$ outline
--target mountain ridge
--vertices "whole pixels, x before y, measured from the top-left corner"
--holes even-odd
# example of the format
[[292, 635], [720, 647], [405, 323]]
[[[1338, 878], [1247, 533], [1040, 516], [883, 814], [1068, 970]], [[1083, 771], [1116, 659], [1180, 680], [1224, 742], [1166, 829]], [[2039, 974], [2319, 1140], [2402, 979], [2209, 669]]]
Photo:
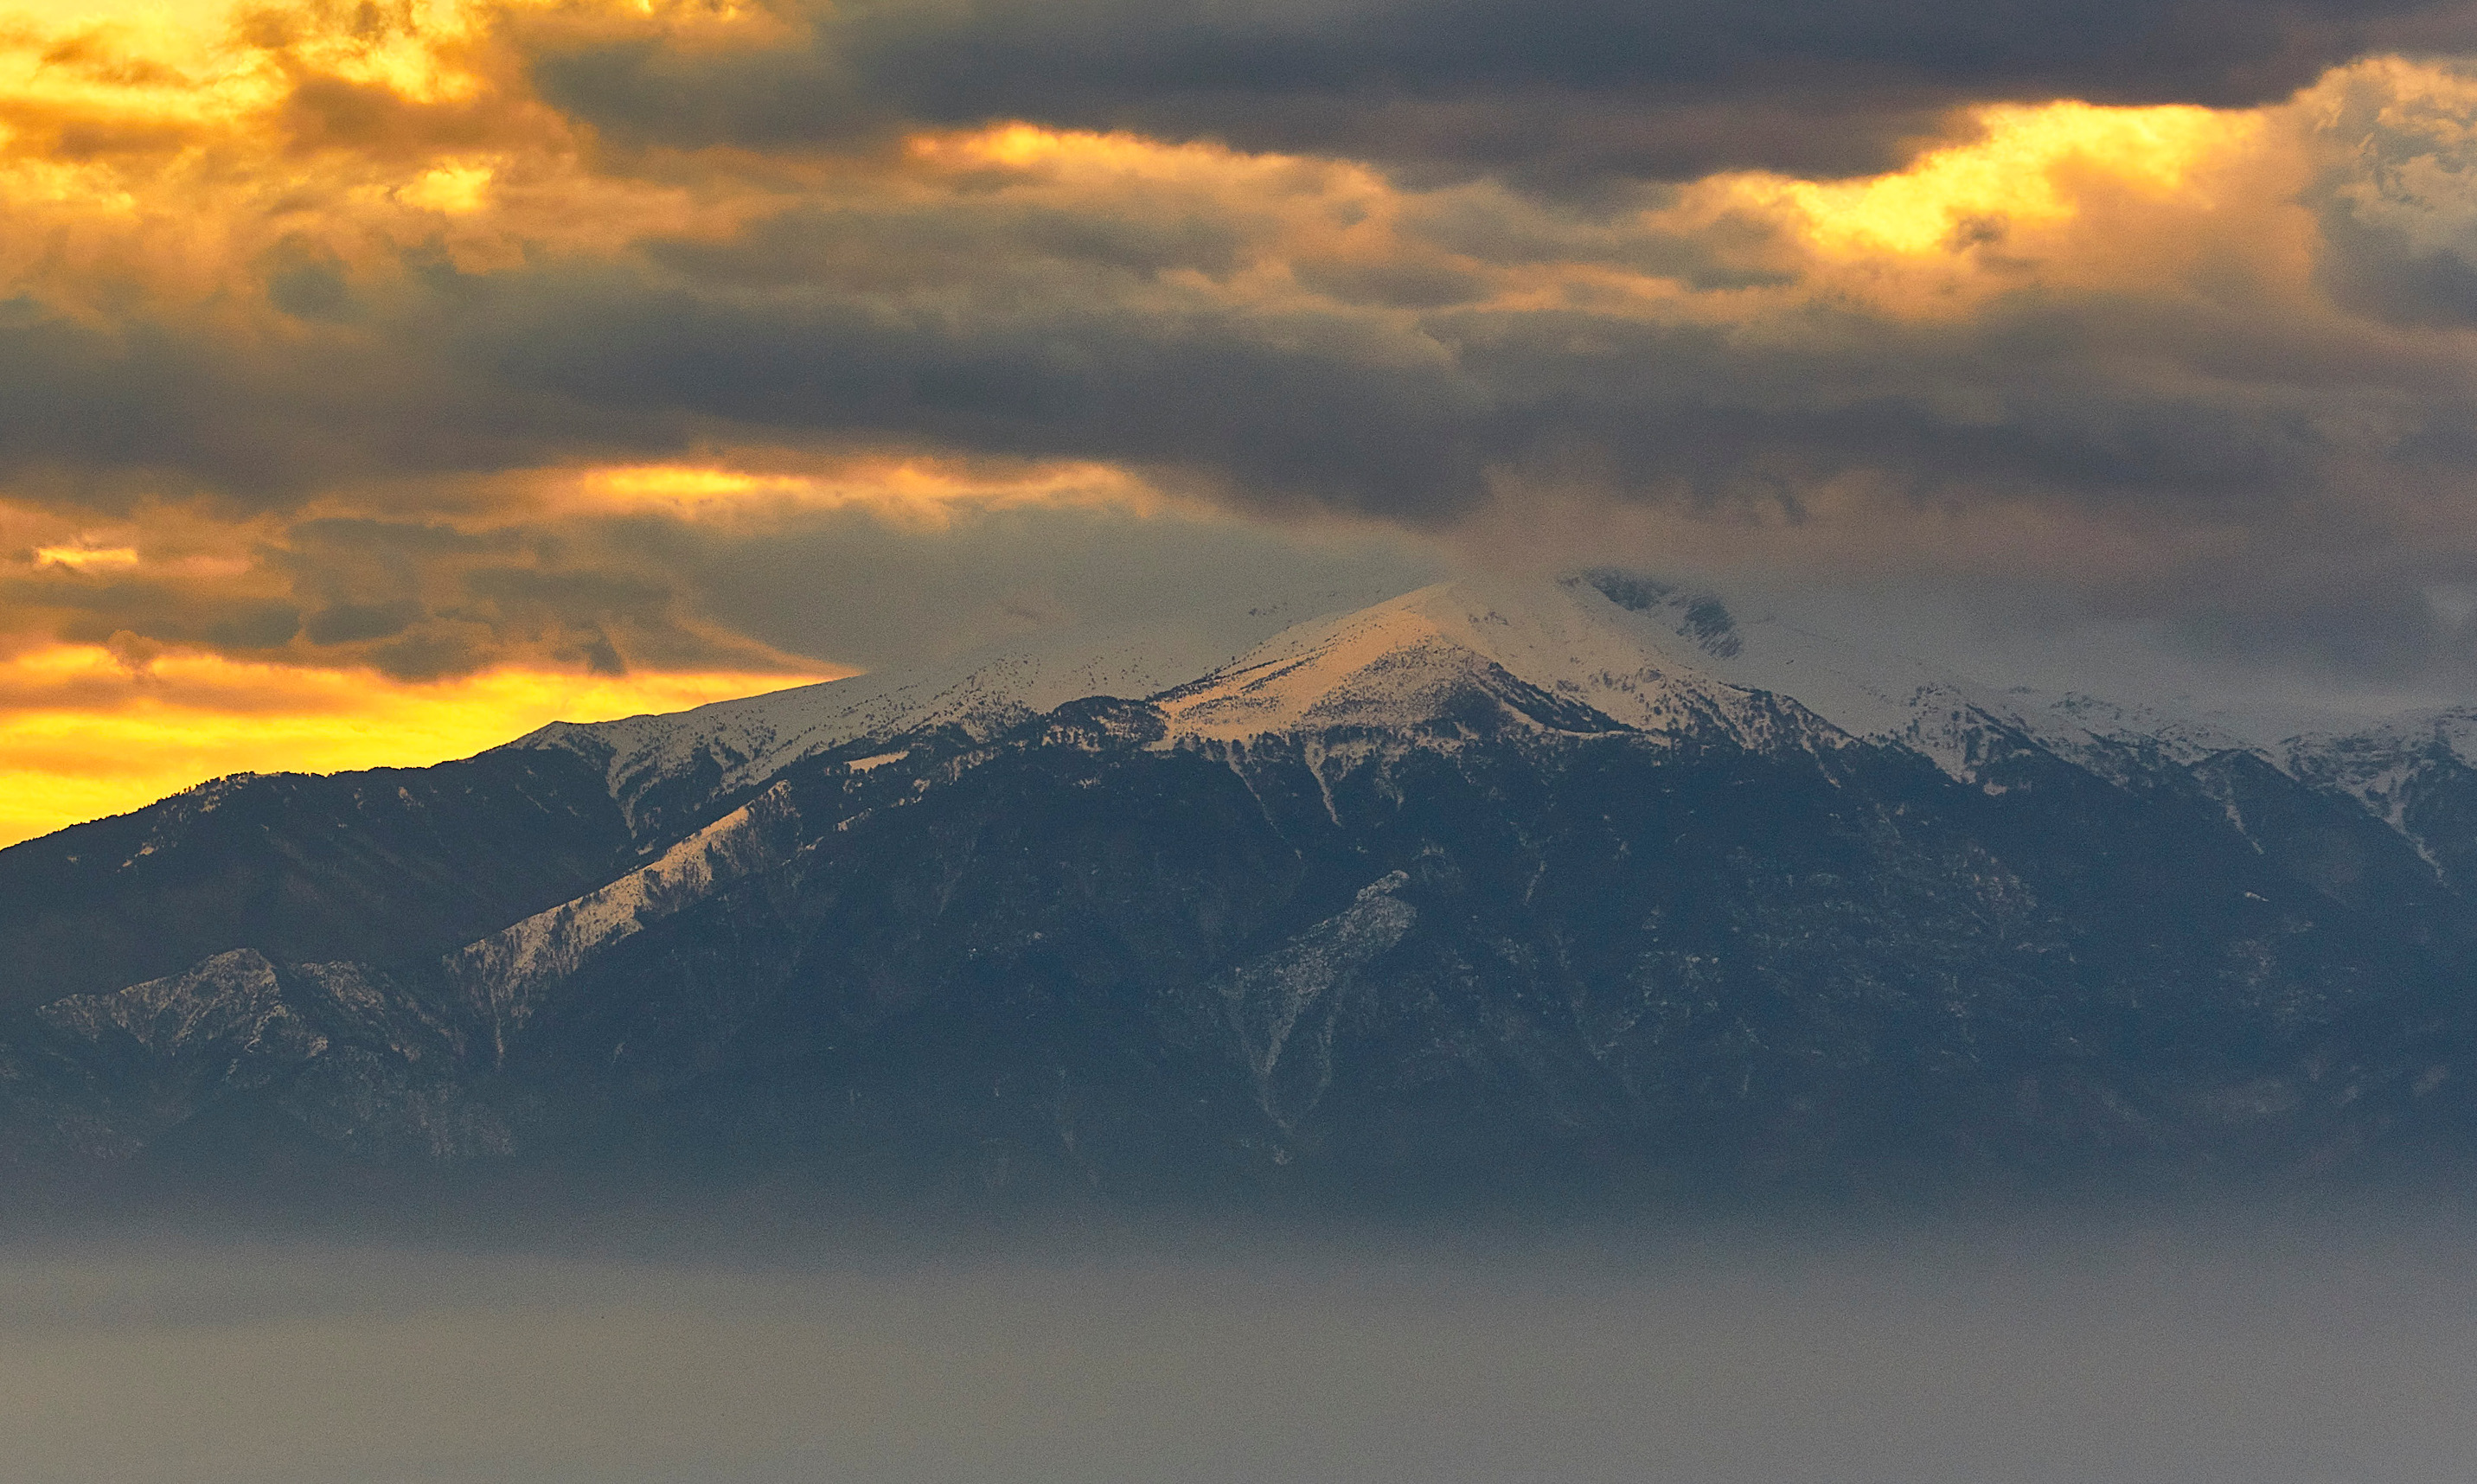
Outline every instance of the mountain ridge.
[[[2168, 715], [1971, 685], [1908, 661], [1870, 671], [1859, 649], [1650, 577], [1600, 570], [1551, 581], [1446, 583], [1289, 627], [1196, 676], [1132, 697], [1063, 694], [1101, 672], [1152, 681], [1162, 665], [981, 656], [925, 677], [843, 681], [665, 717], [545, 728], [440, 777], [531, 786], [607, 854], [510, 887], [481, 932], [392, 931], [374, 952], [327, 953], [319, 936], [218, 944], [145, 978], [17, 992], [0, 1036], [1, 1126], [29, 1166], [106, 1147], [118, 1159], [232, 1119], [357, 1160], [578, 1159], [593, 1148], [667, 1147], [686, 1161], [912, 1170], [919, 1180], [1137, 1187], [1176, 1179], [1490, 1182], [1529, 1170], [1824, 1170], [1890, 1150], [2011, 1170], [2134, 1156], [2313, 1168], [2456, 1119], [2474, 910], [2456, 869], [2410, 828], [2442, 841], [2460, 755], [2413, 728], [2389, 744], [2427, 769], [2416, 809], [2379, 813], [2356, 780], [2378, 742], [2299, 742], [2282, 759]], [[239, 849], [180, 834], [273, 786], [245, 779], [120, 835], [171, 831], [147, 861]], [[370, 774], [288, 788], [398, 828]], [[262, 820], [247, 847], [285, 858], [291, 837]], [[1797, 668], [1823, 710], [1764, 685]]]

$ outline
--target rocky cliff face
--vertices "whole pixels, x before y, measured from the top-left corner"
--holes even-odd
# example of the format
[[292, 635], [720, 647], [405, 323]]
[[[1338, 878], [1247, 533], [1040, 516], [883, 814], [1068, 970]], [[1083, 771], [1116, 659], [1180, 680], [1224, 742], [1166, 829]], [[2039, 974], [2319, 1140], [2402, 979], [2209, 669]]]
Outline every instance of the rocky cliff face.
[[[2420, 833], [2364, 783], [2100, 706], [1855, 675], [1855, 662], [1740, 627], [1717, 602], [1597, 573], [1521, 589], [1442, 588], [1289, 631], [1216, 671], [1141, 699], [1092, 697], [1038, 707], [984, 685], [973, 707], [806, 732], [766, 767], [725, 777], [705, 720], [663, 793], [667, 834], [622, 808], [668, 745], [645, 717], [617, 740], [574, 727], [465, 766], [527, 800], [530, 850], [504, 821], [397, 845], [413, 920], [312, 930], [313, 916], [235, 918], [223, 943], [186, 926], [156, 952], [206, 951], [127, 988], [63, 981], [21, 991], [0, 1057], [0, 1123], [21, 1163], [303, 1146], [360, 1163], [648, 1161], [782, 1171], [866, 1189], [1255, 1190], [1278, 1185], [1482, 1195], [1545, 1182], [1829, 1180], [1897, 1166], [2028, 1177], [2139, 1162], [2262, 1170], [2338, 1169], [2464, 1134], [2472, 908], [2439, 823]], [[391, 899], [383, 870], [329, 886], [309, 847], [263, 827], [236, 860], [282, 859], [326, 900]], [[1838, 664], [1814, 689], [1834, 717], [1729, 671]], [[455, 895], [424, 895], [425, 868], [500, 849]], [[140, 918], [152, 877], [76, 907]], [[1, 865], [38, 881], [76, 830]], [[332, 813], [375, 792], [362, 776], [319, 781]], [[408, 836], [409, 784], [371, 838]]]

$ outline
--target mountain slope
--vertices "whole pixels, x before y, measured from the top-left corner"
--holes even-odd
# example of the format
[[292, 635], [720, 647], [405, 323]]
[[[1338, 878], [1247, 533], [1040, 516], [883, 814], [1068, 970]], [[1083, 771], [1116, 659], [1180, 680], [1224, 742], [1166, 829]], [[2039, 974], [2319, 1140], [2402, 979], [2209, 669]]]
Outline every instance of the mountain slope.
[[[480, 1159], [782, 1172], [874, 1191], [1414, 1191], [1456, 1199], [1532, 1187], [1685, 1179], [1835, 1181], [1917, 1165], [2014, 1180], [2137, 1163], [2268, 1171], [2349, 1165], [2415, 1140], [2470, 1136], [2469, 902], [2405, 835], [2341, 787], [2164, 717], [1970, 688], [1637, 578], [1595, 572], [1554, 583], [1453, 583], [1301, 625], [1152, 698], [1049, 698], [1096, 673], [1073, 665], [813, 692], [538, 737], [475, 763], [541, 766], [596, 801], [607, 865], [563, 895], [529, 898], [452, 942], [424, 927], [350, 956], [224, 941], [124, 989], [56, 997], [0, 1042], [0, 1141], [27, 1161], [224, 1148], [376, 1162]], [[1829, 663], [1808, 691], [1864, 734], [1753, 680]]]
[[1599, 569], [1565, 578], [1568, 591], [1596, 592], [1633, 617], [1643, 632], [1689, 641], [1693, 664], [1726, 684], [1789, 696], [1852, 736], [1897, 745], [1928, 758], [1953, 776], [1969, 781], [1986, 760], [2030, 745], [2114, 778], [2158, 766], [2189, 766], [2216, 753], [2249, 748], [2247, 742], [2202, 719], [2078, 693], [2047, 694], [2029, 688], [1987, 686], [1855, 635], [1835, 634], [1777, 614], [1739, 614], [1717, 595], [1620, 570]]
[[602, 769], [610, 792], [640, 841], [664, 842], [699, 827], [793, 764], [856, 742], [948, 727], [975, 738], [988, 737], [1070, 700], [1093, 694], [1145, 696], [1218, 665], [1246, 644], [1299, 618], [1300, 601], [1266, 600], [1241, 613], [1215, 613], [1206, 624], [1133, 631], [1104, 623], [1069, 624], [1055, 632], [992, 644], [942, 664], [868, 674], [700, 707], [688, 712], [592, 723], [555, 723], [507, 744], [505, 751], [552, 750], [573, 753]]
[[2464, 708], [2413, 714], [2357, 733], [2307, 735], [2287, 742], [2281, 761], [2288, 771], [2325, 790], [2345, 795], [2408, 838], [2442, 876], [2464, 892], [2477, 891], [2477, 709]]
[[1405, 732], [1431, 725], [1475, 704], [1492, 704], [1542, 726], [1587, 731], [1625, 728], [1655, 735], [1726, 737], [1742, 744], [1767, 741], [1780, 714], [1694, 663], [1689, 649], [1631, 616], [1586, 585], [1463, 582], [1429, 587], [1364, 610], [1296, 626], [1207, 677], [1163, 693], [1159, 700], [1176, 735], [1237, 741], [1266, 734], [1356, 729]]
[[287, 960], [383, 960], [438, 952], [608, 880], [633, 863], [635, 845], [598, 773], [571, 754], [502, 752], [433, 767], [327, 775], [241, 775], [200, 786], [147, 808], [0, 849], [0, 1016], [65, 994], [102, 992], [177, 971], [214, 952], [248, 946]]

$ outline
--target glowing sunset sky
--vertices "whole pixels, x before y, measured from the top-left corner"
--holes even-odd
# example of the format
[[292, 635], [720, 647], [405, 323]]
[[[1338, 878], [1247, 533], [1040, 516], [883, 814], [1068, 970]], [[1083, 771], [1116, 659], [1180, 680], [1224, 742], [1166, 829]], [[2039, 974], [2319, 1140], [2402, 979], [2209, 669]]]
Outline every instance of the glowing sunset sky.
[[720, 4], [503, 0], [243, 4], [0, 4], [0, 843], [128, 807], [222, 771], [426, 762], [470, 752], [552, 719], [673, 708], [937, 654], [1055, 618], [1164, 607], [1197, 580], [1463, 552], [1516, 561], [1630, 560], [2006, 595], [2026, 611], [2143, 625], [2214, 663], [2477, 694], [2477, 11], [2420, 3], [1764, 4], [1502, 0], [996, 0]]

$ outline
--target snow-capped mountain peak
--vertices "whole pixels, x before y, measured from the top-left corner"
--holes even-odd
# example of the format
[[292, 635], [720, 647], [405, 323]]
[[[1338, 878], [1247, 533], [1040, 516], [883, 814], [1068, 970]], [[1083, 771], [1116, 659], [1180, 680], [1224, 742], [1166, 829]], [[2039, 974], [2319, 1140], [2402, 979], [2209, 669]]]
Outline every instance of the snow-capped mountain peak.
[[1589, 588], [1658, 639], [1691, 643], [1695, 667], [1720, 683], [1789, 698], [1853, 737], [1903, 747], [1924, 756], [1954, 778], [1973, 782], [1989, 761], [2027, 743], [2114, 777], [2137, 757], [2185, 763], [2251, 744], [2206, 720], [2157, 708], [2120, 705], [2092, 695], [1985, 684], [1860, 635], [1840, 635], [1781, 614], [1734, 608], [1715, 594], [1620, 570], [1599, 569], [1566, 578], [1568, 588]]
[[1582, 732], [1619, 727], [1660, 735], [1714, 729], [1750, 742], [1769, 725], [1766, 707], [1704, 667], [1709, 656], [1689, 640], [1639, 621], [1587, 582], [1466, 579], [1424, 588], [1359, 612], [1314, 620], [1287, 630], [1217, 671], [1157, 697], [1175, 734], [1228, 741], [1273, 733], [1341, 728], [1414, 730], [1465, 711], [1474, 701], [1492, 703], [1535, 725]]
[[[1225, 661], [1238, 645], [1206, 632], [1154, 629], [1143, 633], [1088, 625], [995, 643], [943, 664], [885, 670], [662, 715], [589, 723], [554, 723], [507, 744], [513, 748], [564, 748], [604, 766], [612, 794], [634, 826], [649, 838], [661, 832], [664, 804], [702, 802], [746, 792], [802, 760], [861, 741], [946, 726], [985, 737], [1073, 699], [1097, 694], [1142, 697]], [[1257, 632], [1286, 616], [1276, 605], [1265, 605]]]
[[2314, 789], [2346, 794], [2441, 865], [2441, 841], [2460, 829], [2462, 789], [2477, 785], [2477, 707], [2417, 714], [2347, 735], [2299, 737], [2275, 746], [2175, 707], [1982, 682], [1918, 657], [1868, 631], [1635, 571], [1598, 567], [1556, 576], [1466, 575], [1360, 606], [1356, 594], [1318, 593], [1200, 616], [1188, 627], [1089, 621], [1011, 640], [941, 664], [882, 671], [667, 715], [545, 727], [508, 747], [570, 751], [600, 769], [640, 850], [649, 855], [715, 818], [799, 762], [838, 751], [863, 763], [898, 755], [907, 737], [940, 729], [985, 741], [1070, 701], [1093, 695], [1151, 701], [1167, 720], [1166, 746], [1182, 739], [1225, 743], [1264, 736], [1344, 732], [1437, 746], [1458, 737], [1522, 731], [1720, 741], [1760, 751], [1829, 749], [1861, 742], [1913, 752], [1958, 781], [1998, 790], [2009, 761], [2043, 753], [2114, 783], [2249, 752]]
[[1639, 573], [1604, 567], [1552, 578], [1464, 577], [1270, 631], [1299, 609], [1267, 602], [1241, 619], [1179, 631], [1086, 624], [1007, 641], [940, 665], [881, 671], [668, 715], [544, 727], [510, 746], [572, 750], [605, 768], [611, 792], [643, 840], [663, 839], [715, 800], [744, 794], [798, 761], [849, 744], [944, 726], [983, 738], [1084, 695], [1151, 698], [1165, 712], [1172, 735], [1225, 741], [1305, 730], [1424, 728], [1477, 705], [1546, 729], [1725, 737], [1743, 745], [1771, 746], [1788, 728], [1801, 746], [1856, 737], [1914, 750], [1967, 782], [1991, 759], [2031, 744], [2113, 776], [2143, 756], [2185, 764], [2244, 743], [2195, 719], [2100, 700], [1983, 685], [1887, 647], [1824, 632], [1772, 613], [1738, 611], [1716, 594]]

